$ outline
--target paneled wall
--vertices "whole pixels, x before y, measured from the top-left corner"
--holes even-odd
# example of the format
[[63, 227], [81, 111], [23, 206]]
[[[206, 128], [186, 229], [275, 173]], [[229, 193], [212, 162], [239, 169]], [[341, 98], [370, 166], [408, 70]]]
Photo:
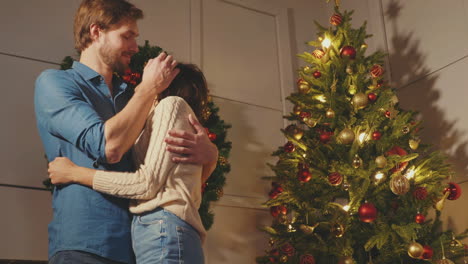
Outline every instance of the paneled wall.
[[[275, 161], [270, 157], [270, 153], [285, 142], [279, 130], [285, 124], [281, 117], [288, 107], [283, 98], [294, 88], [295, 70], [303, 63], [295, 58], [295, 54], [312, 50], [304, 43], [316, 37], [313, 20], [326, 24], [333, 9], [323, 1], [297, 0], [162, 0], [152, 1], [134, 0], [145, 12], [145, 19], [140, 22], [140, 44], [149, 39], [151, 44], [159, 45], [175, 55], [178, 60], [195, 62], [201, 66], [206, 74], [215, 103], [219, 104], [221, 117], [233, 125], [228, 138], [234, 143], [231, 155], [232, 172], [228, 176], [223, 198], [213, 206], [216, 216], [205, 247], [208, 263], [253, 263], [255, 256], [261, 254], [267, 246], [267, 237], [256, 228], [271, 222], [269, 212], [261, 207], [271, 186], [260, 177], [271, 175], [265, 163]], [[458, 173], [455, 182], [467, 180], [467, 106], [463, 102], [468, 93], [463, 89], [468, 83], [464, 73], [468, 69], [466, 41], [468, 37], [467, 16], [468, 0], [452, 0], [450, 5], [442, 1], [363, 0], [351, 1], [342, 0], [343, 8], [355, 9], [354, 23], [357, 27], [365, 20], [369, 21], [368, 30], [376, 36], [369, 41], [369, 51], [383, 49], [389, 53], [387, 72], [398, 92], [403, 107], [420, 111], [425, 123], [424, 140], [434, 144], [448, 153]], [[3, 172], [0, 176], [0, 184], [39, 187], [46, 176], [46, 163], [35, 125], [32, 97], [35, 77], [45, 68], [55, 68], [64, 56], [73, 54], [72, 19], [80, 0], [19, 0], [5, 2], [0, 10], [0, 74], [2, 78], [4, 98], [0, 113], [4, 124], [0, 134], [0, 162]], [[0, 186], [0, 195], [3, 211], [0, 220], [0, 259], [47, 259], [47, 225], [51, 218], [50, 194], [45, 191]], [[468, 213], [461, 209], [468, 201], [468, 195], [464, 195], [456, 202], [449, 201], [443, 214], [449, 227], [459, 230], [467, 227]], [[464, 182], [461, 187], [467, 189], [468, 184]]]

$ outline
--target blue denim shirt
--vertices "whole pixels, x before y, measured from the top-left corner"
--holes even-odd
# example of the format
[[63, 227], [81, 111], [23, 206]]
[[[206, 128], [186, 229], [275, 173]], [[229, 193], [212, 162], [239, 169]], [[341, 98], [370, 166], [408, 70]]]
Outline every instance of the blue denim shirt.
[[[105, 170], [122, 171], [133, 171], [131, 156], [127, 153], [118, 164], [106, 164], [105, 149], [104, 122], [121, 110], [127, 103], [131, 96], [131, 92], [125, 88], [128, 86], [117, 78], [113, 79], [114, 95], [113, 99], [102, 76], [85, 65], [74, 61], [73, 68], [65, 71], [59, 70], [47, 70], [40, 74], [36, 81], [34, 102], [38, 129], [49, 161], [61, 156], [67, 157], [80, 166]], [[56, 187], [53, 194], [53, 218], [48, 228], [49, 234], [49, 258], [59, 251], [68, 250], [78, 250], [93, 253], [117, 261], [128, 263], [133, 262], [130, 231], [131, 217], [128, 211], [128, 200], [114, 197], [99, 193], [89, 188], [76, 184]]]

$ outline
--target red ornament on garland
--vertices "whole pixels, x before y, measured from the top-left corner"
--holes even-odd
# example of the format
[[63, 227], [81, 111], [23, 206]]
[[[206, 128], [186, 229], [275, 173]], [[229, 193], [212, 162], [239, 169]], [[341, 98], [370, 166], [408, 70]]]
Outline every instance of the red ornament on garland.
[[323, 132], [319, 135], [319, 139], [322, 143], [326, 144], [327, 143], [331, 140], [331, 136], [333, 135], [333, 132], [329, 132], [325, 131]]
[[316, 264], [315, 259], [312, 255], [308, 254], [305, 254], [300, 257], [300, 264]]
[[290, 257], [294, 255], [295, 254], [295, 250], [293, 246], [289, 243], [284, 244], [280, 249], [282, 253], [283, 252], [285, 255]]
[[451, 182], [447, 184], [450, 185], [444, 190], [444, 194], [447, 192], [449, 192], [449, 197], [448, 195], [447, 199], [452, 200], [456, 200], [461, 196], [462, 192], [461, 188], [457, 183]]
[[383, 74], [384, 70], [383, 70], [382, 66], [378, 65], [379, 64], [374, 64], [376, 65], [373, 65], [370, 71], [372, 77], [375, 78], [379, 77]]
[[273, 206], [270, 208], [270, 212], [273, 217], [276, 217], [280, 215], [278, 214], [286, 215], [287, 213], [287, 208], [284, 206], [281, 205], [277, 206]]
[[284, 146], [283, 148], [285, 152], [290, 153], [294, 152], [295, 150], [295, 145], [290, 141], [288, 141]]
[[368, 96], [369, 101], [373, 102], [376, 101], [377, 97], [378, 96], [374, 93], [369, 93]]
[[382, 134], [382, 133], [378, 131], [374, 131], [372, 134], [372, 139], [375, 140], [379, 140], [381, 138]]
[[301, 112], [299, 115], [302, 119], [307, 118], [308, 118], [312, 115], [308, 112]]
[[391, 112], [388, 110], [386, 111], [385, 112], [385, 116], [388, 118], [392, 117], [391, 116]]
[[416, 199], [421, 200], [425, 200], [427, 197], [427, 189], [424, 187], [418, 187], [413, 191], [413, 195]]
[[328, 179], [329, 183], [333, 186], [337, 186], [341, 184], [343, 180], [343, 176], [341, 175], [337, 172], [334, 172], [329, 175], [328, 174]]
[[208, 137], [211, 141], [215, 141], [217, 139], [217, 135], [214, 133], [210, 132], [209, 134], [208, 132]]
[[352, 60], [355, 59], [356, 55], [356, 49], [354, 47], [350, 46], [345, 46], [341, 49], [340, 54], [341, 58], [348, 58]]
[[310, 181], [311, 177], [311, 174], [308, 168], [303, 168], [298, 171], [297, 176], [298, 180], [302, 182], [306, 182]]
[[135, 85], [139, 82], [141, 78], [141, 74], [137, 72], [132, 72], [131, 69], [126, 69], [123, 76], [122, 75], [122, 79], [126, 82], [130, 84]]
[[425, 219], [425, 216], [422, 214], [418, 213], [415, 217], [415, 222], [419, 224], [420, 224], [424, 223]]
[[432, 258], [434, 252], [433, 251], [433, 250], [429, 245], [425, 245], [424, 247], [423, 245], [423, 253], [421, 257], [422, 259], [427, 260], [433, 259]]
[[343, 19], [341, 15], [337, 13], [336, 13], [332, 15], [330, 19], [330, 23], [335, 26], [337, 26], [341, 24], [342, 23], [342, 19]]
[[321, 77], [321, 72], [319, 71], [315, 71], [313, 74], [314, 78], [316, 78], [316, 79]]
[[[404, 156], [407, 155], [407, 152], [402, 148], [398, 146], [394, 146], [393, 148], [389, 150], [386, 154], [389, 156], [394, 155]], [[399, 163], [398, 166], [397, 166], [391, 170], [394, 173], [400, 171], [402, 171], [407, 167], [408, 163], [409, 162], [401, 162], [403, 163]]]
[[376, 219], [377, 215], [377, 210], [373, 204], [371, 203], [364, 203], [359, 207], [358, 212], [359, 216], [361, 221], [364, 222], [369, 223], [373, 222]]

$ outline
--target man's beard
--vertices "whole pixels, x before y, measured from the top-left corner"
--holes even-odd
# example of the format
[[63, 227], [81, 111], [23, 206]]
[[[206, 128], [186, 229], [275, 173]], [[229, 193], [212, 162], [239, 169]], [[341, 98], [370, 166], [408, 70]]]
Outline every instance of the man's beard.
[[121, 52], [112, 50], [107, 44], [99, 49], [99, 52], [103, 62], [111, 68], [113, 72], [115, 72], [119, 74], [123, 74], [128, 67], [129, 66], [123, 63], [118, 59], [122, 56], [121, 55], [120, 53]]

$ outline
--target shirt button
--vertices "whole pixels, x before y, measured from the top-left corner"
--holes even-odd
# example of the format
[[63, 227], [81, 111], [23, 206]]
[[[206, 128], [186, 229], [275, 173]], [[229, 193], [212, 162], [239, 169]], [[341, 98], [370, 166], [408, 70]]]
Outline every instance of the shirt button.
[[96, 161], [93, 162], [93, 167], [96, 168], [100, 167], [99, 166], [98, 162]]

